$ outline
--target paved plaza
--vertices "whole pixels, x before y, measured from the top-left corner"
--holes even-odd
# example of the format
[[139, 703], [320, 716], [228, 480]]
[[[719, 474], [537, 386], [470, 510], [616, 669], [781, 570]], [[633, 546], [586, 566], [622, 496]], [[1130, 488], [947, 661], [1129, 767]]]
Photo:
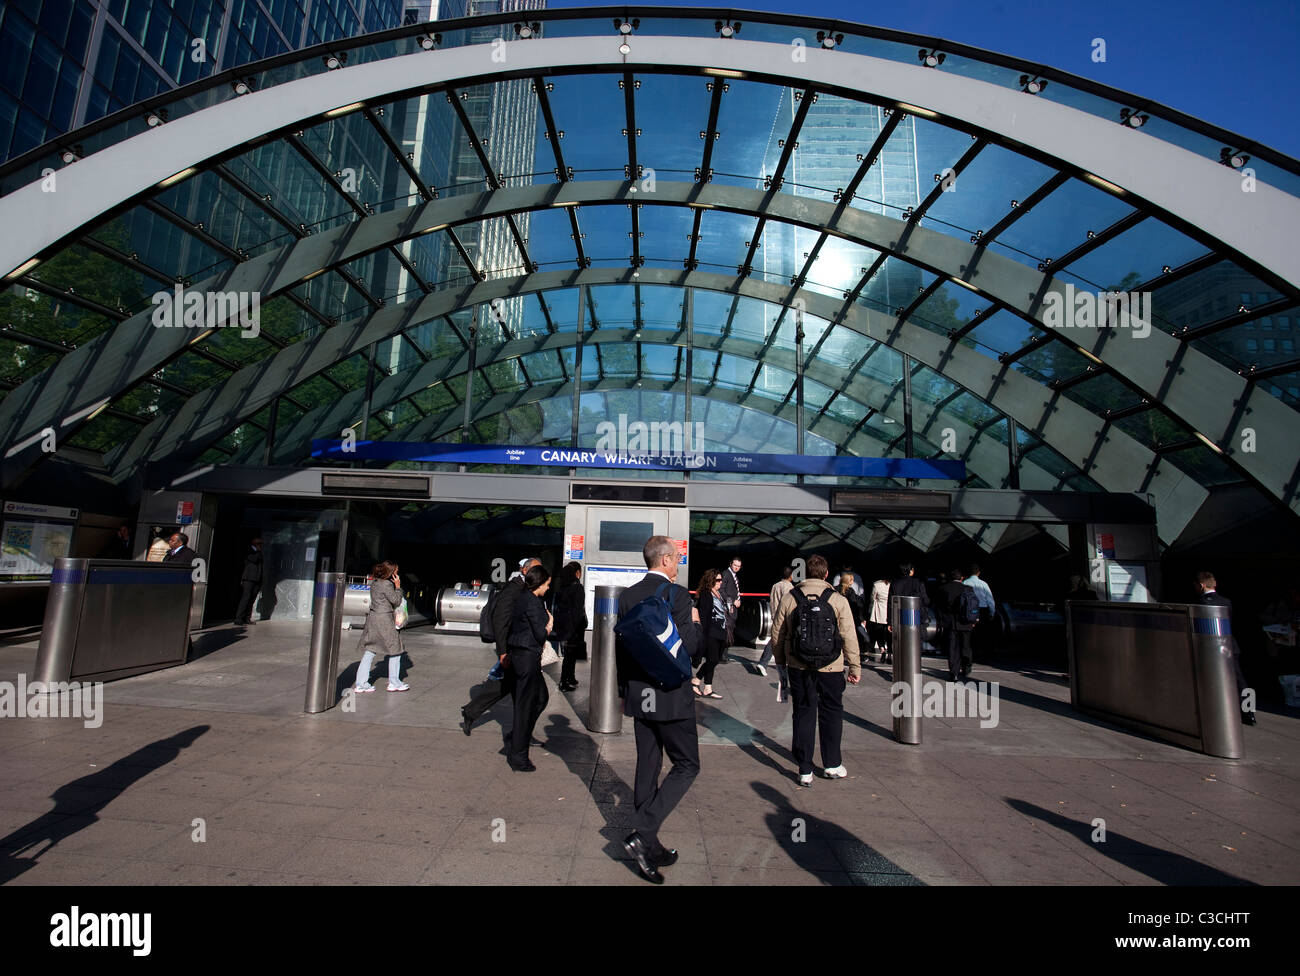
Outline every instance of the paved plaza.
[[[102, 726], [88, 729], [81, 719], [0, 718], [0, 881], [10, 884], [603, 884], [644, 885], [619, 843], [629, 829], [635, 756], [629, 719], [621, 736], [586, 732], [587, 665], [578, 665], [579, 692], [563, 695], [549, 678], [550, 702], [537, 726], [533, 774], [512, 773], [500, 752], [509, 701], [488, 713], [467, 740], [458, 727], [459, 710], [492, 663], [491, 652], [475, 638], [440, 636], [418, 627], [406, 635], [408, 693], [386, 694], [386, 677], [376, 677], [376, 693], [357, 697], [355, 710], [303, 715], [309, 624], [266, 621], [248, 629], [221, 627], [197, 634], [191, 664], [106, 684]], [[723, 699], [699, 705], [702, 773], [661, 833], [681, 859], [665, 872], [668, 885], [1294, 884], [1300, 881], [1300, 726], [1296, 709], [1261, 713], [1258, 727], [1244, 729], [1247, 759], [1230, 762], [1165, 745], [1074, 713], [1062, 673], [976, 665], [974, 679], [1000, 683], [998, 725], [981, 729], [979, 717], [925, 720], [923, 745], [906, 747], [892, 740], [888, 665], [873, 664], [845, 697], [844, 759], [849, 778], [799, 787], [789, 752], [790, 708], [775, 701], [775, 672], [764, 678], [734, 656], [714, 682]], [[0, 646], [0, 681], [32, 673], [35, 639]], [[357, 631], [344, 633], [340, 682], [355, 679]], [[927, 678], [938, 683], [942, 663], [926, 657]]]

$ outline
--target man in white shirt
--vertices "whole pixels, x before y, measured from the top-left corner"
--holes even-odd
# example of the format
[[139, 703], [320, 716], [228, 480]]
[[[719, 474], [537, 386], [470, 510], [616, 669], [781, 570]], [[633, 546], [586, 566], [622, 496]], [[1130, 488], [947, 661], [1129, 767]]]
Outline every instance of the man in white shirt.
[[[776, 621], [776, 612], [785, 596], [794, 588], [793, 578], [794, 566], [788, 566], [783, 569], [783, 578], [772, 587], [769, 596], [770, 621]], [[760, 675], [766, 677], [766, 664], [772, 662], [774, 654], [772, 638], [775, 632], [769, 632], [769, 639], [761, 656], [756, 666]], [[786, 699], [783, 694], [784, 688], [784, 674], [779, 689], [777, 701], [782, 702]]]
[[996, 608], [996, 604], [990, 587], [980, 578], [980, 567], [976, 564], [972, 564], [967, 578], [963, 581], [964, 585], [970, 586], [975, 591], [980, 607], [978, 624], [975, 629], [973, 639], [983, 653], [992, 648], [992, 641], [994, 636], [992, 623]]

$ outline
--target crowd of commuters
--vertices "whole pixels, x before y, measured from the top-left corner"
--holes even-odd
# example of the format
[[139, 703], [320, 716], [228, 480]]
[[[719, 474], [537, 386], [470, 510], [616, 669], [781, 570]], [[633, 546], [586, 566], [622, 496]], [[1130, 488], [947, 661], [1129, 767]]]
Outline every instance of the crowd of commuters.
[[[800, 786], [813, 782], [815, 747], [819, 747], [822, 777], [834, 780], [848, 776], [841, 749], [845, 689], [860, 682], [865, 664], [873, 652], [888, 662], [891, 648], [890, 597], [914, 597], [936, 617], [938, 650], [947, 656], [949, 681], [967, 682], [977, 653], [992, 646], [997, 602], [978, 565], [940, 572], [929, 587], [909, 562], [873, 582], [846, 565], [831, 579], [827, 559], [817, 554], [784, 569], [768, 595], [771, 618], [770, 638], [755, 667], [764, 676], [769, 663], [779, 672], [778, 698], [792, 707], [792, 756]], [[636, 754], [632, 831], [622, 841], [643, 879], [659, 885], [678, 854], [659, 839], [660, 826], [686, 794], [700, 770], [695, 700], [721, 700], [714, 688], [715, 674], [734, 638], [740, 602], [740, 558], [702, 573], [695, 595], [677, 582], [680, 560], [675, 542], [655, 535], [642, 547], [647, 574], [619, 595], [615, 651], [618, 689], [625, 715], [633, 719]], [[461, 711], [461, 728], [467, 736], [486, 710], [506, 697], [513, 697], [513, 726], [503, 734], [509, 768], [525, 773], [537, 769], [528, 756], [533, 733], [550, 700], [542, 669], [552, 642], [564, 652], [559, 686], [564, 692], [576, 689], [575, 664], [586, 652], [587, 619], [581, 565], [574, 561], [562, 567], [554, 583], [538, 559], [529, 557], [491, 599], [490, 614], [501, 680], [489, 680]], [[371, 692], [370, 671], [376, 652], [388, 655], [390, 692], [408, 689], [400, 680], [401, 640], [393, 616], [403, 597], [396, 563], [376, 564], [355, 692]], [[661, 624], [672, 618], [659, 637], [689, 665], [678, 684], [667, 682], [630, 649], [622, 625], [650, 604], [662, 605]], [[1274, 609], [1292, 638], [1300, 621], [1300, 586]], [[1195, 584], [1199, 602], [1231, 607], [1211, 573], [1200, 573]], [[1070, 600], [1097, 600], [1097, 594], [1077, 575], [1070, 580]], [[1239, 691], [1247, 687], [1234, 653]], [[1254, 711], [1243, 711], [1243, 721], [1254, 724]], [[184, 538], [171, 540], [172, 548], [184, 547]], [[665, 753], [671, 766], [661, 779]]]

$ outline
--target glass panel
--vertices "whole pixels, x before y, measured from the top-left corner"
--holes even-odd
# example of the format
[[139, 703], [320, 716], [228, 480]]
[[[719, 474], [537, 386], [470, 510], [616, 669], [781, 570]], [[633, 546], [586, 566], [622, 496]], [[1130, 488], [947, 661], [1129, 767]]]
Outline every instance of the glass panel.
[[719, 136], [714, 145], [713, 166], [715, 183], [753, 188], [761, 185], [764, 176], [769, 175], [781, 151], [776, 143], [787, 135], [793, 121], [795, 105], [789, 88], [750, 81], [727, 80], [727, 91], [722, 98], [718, 124]]
[[1065, 379], [1081, 373], [1091, 362], [1061, 341], [1054, 340], [1016, 360], [1013, 365], [1014, 369], [1042, 381]]
[[1047, 259], [1057, 259], [1086, 240], [1088, 230], [1101, 231], [1132, 211], [1131, 207], [1116, 197], [1079, 180], [1069, 180], [1003, 232], [992, 245], [997, 252], [1034, 266]]
[[694, 133], [707, 128], [711, 95], [706, 87], [716, 79], [686, 76], [647, 74], [638, 77], [641, 86], [635, 93], [636, 124], [641, 133], [637, 139], [638, 163], [646, 170], [653, 169], [657, 180], [691, 182], [702, 159], [703, 140], [695, 137]]
[[566, 164], [573, 169], [578, 179], [623, 179], [628, 160], [627, 139], [622, 133], [627, 124], [623, 90], [619, 85], [620, 77], [595, 73], [595, 75], [561, 75], [551, 77], [554, 88], [548, 95], [557, 129], [567, 132], [562, 143]]
[[1245, 479], [1236, 471], [1217, 453], [1204, 445], [1198, 445], [1164, 455], [1165, 459], [1171, 462], [1202, 485], [1209, 486], [1238, 483]]
[[752, 240], [757, 226], [757, 218], [749, 216], [719, 211], [705, 211], [701, 221], [700, 239], [697, 249], [697, 258], [702, 270], [716, 270], [724, 273], [733, 272], [743, 263], [748, 247], [748, 242]]
[[1165, 445], [1182, 442], [1192, 438], [1192, 432], [1157, 409], [1151, 408], [1139, 413], [1116, 420], [1114, 425], [1148, 447], [1155, 449]]
[[974, 347], [986, 355], [995, 357], [1003, 353], [1009, 353], [1021, 348], [1036, 336], [1042, 334], [1042, 330], [1033, 326], [1027, 321], [1009, 310], [1002, 309], [992, 315], [968, 335], [974, 342]]
[[688, 252], [690, 236], [693, 224], [693, 213], [685, 208], [661, 206], [642, 206], [638, 214], [641, 234], [640, 251], [649, 266], [680, 269]]
[[1068, 388], [1065, 392], [1070, 398], [1099, 413], [1109, 410], [1120, 410], [1140, 402], [1141, 396], [1124, 385], [1112, 375], [1105, 373], [1099, 373], [1089, 379]]
[[984, 147], [974, 160], [928, 210], [923, 221], [924, 226], [966, 239], [976, 231], [989, 229], [1009, 212], [1011, 200], [1024, 200], [1054, 174], [1051, 168], [1000, 146], [989, 145]]
[[1064, 276], [1067, 280], [1072, 276], [1078, 281], [1097, 289], [1112, 290], [1131, 290], [1138, 284], [1158, 277], [1163, 267], [1177, 267], [1207, 253], [1204, 246], [1154, 218], [1148, 218], [1070, 265]]
[[[841, 297], [853, 288], [881, 254], [878, 250], [831, 237], [826, 240], [809, 272], [806, 287], [813, 291], [837, 297]], [[800, 269], [806, 264], [806, 259], [800, 262]]]
[[528, 248], [530, 258], [540, 266], [540, 270], [558, 269], [574, 267], [577, 257], [571, 221], [565, 208], [552, 208], [533, 212], [529, 216], [525, 242]]
[[[16, 386], [56, 363], [60, 357], [56, 353], [24, 344], [5, 335], [0, 330], [0, 378], [9, 384]], [[0, 296], [0, 315], [4, 315], [10, 295]]]
[[[988, 305], [988, 300], [968, 288], [949, 282], [939, 287], [909, 316], [908, 321], [944, 336], [964, 326]], [[936, 277], [925, 272], [923, 278], [927, 287]]]

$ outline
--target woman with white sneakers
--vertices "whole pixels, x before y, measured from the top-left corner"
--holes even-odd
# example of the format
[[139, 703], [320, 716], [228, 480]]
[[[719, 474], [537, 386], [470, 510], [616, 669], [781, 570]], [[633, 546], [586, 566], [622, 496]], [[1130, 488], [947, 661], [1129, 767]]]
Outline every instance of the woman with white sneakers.
[[378, 650], [387, 655], [388, 665], [388, 677], [387, 692], [399, 692], [408, 690], [410, 686], [400, 681], [402, 653], [395, 621], [395, 611], [400, 607], [403, 599], [397, 565], [389, 560], [374, 565], [370, 587], [370, 606], [359, 647], [365, 651], [358, 668], [354, 692], [359, 693], [371, 692], [375, 690], [369, 679], [372, 665]]

